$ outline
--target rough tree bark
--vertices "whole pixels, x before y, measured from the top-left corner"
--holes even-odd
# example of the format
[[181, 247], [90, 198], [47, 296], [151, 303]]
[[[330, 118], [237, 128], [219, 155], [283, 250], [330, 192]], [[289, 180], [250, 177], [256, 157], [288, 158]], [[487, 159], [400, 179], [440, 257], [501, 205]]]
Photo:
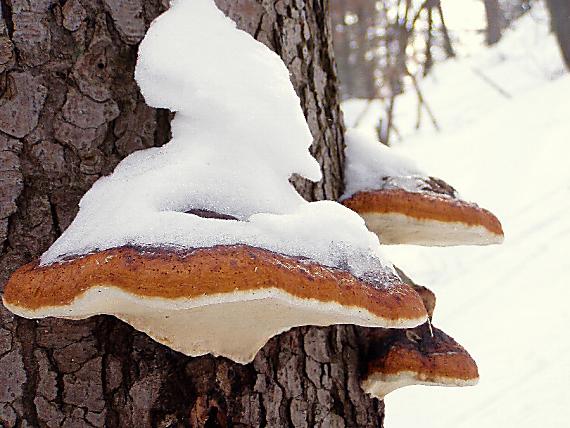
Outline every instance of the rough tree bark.
[[[102, 316], [76, 322], [53, 319], [36, 321], [17, 318], [0, 306], [0, 425], [7, 427], [62, 427], [303, 426], [382, 426], [383, 404], [365, 396], [359, 386], [362, 330], [353, 327], [299, 328], [269, 341], [252, 364], [242, 366], [222, 358], [189, 358], [158, 344], [115, 318]], [[169, 112], [147, 108], [132, 77], [138, 45], [150, 23], [166, 6], [167, 0], [1, 0], [0, 44], [0, 286], [18, 266], [37, 258], [72, 221], [81, 195], [101, 176], [110, 173], [120, 159], [133, 151], [166, 143], [169, 137]], [[242, 27], [280, 54], [288, 66], [316, 141], [312, 151], [324, 167], [325, 179], [317, 185], [295, 180], [307, 199], [337, 199], [342, 189], [342, 117], [339, 109], [326, 0], [218, 0], [220, 4]]]
[[558, 40], [562, 56], [568, 70], [570, 70], [570, 3], [566, 0], [545, 0], [550, 14], [552, 31], [554, 32]]

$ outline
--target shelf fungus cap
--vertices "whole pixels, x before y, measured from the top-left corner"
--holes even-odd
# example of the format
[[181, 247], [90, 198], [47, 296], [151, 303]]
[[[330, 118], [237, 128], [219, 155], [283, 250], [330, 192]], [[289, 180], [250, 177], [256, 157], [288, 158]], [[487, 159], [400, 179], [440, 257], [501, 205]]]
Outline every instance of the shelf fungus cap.
[[479, 378], [477, 366], [475, 362], [465, 349], [452, 338], [440, 330], [432, 327], [427, 324], [412, 330], [394, 331], [386, 344], [381, 345], [382, 351], [369, 362], [366, 376], [362, 383], [364, 391], [381, 400], [389, 393], [399, 388], [412, 385], [445, 386], [471, 386], [476, 384]]
[[361, 280], [344, 270], [324, 266], [310, 260], [284, 255], [247, 245], [234, 245], [182, 250], [121, 247], [84, 255], [46, 266], [31, 262], [14, 273], [4, 290], [3, 302], [8, 309], [18, 315], [29, 318], [57, 317], [79, 319], [99, 314], [109, 314], [120, 318], [164, 345], [190, 356], [197, 356], [209, 353], [229, 358], [240, 363], [248, 363], [271, 337], [297, 326], [314, 325], [352, 324], [371, 327], [409, 328], [425, 322], [427, 315], [419, 295], [400, 280], [390, 268]]
[[368, 228], [378, 235], [383, 244], [411, 244], [429, 246], [477, 245], [499, 244], [503, 241], [504, 236], [501, 224], [495, 215], [473, 203], [462, 200], [454, 189], [442, 180], [431, 177], [415, 176], [404, 176], [400, 177], [383, 177], [378, 189], [359, 191], [340, 202], [355, 211], [364, 219]]

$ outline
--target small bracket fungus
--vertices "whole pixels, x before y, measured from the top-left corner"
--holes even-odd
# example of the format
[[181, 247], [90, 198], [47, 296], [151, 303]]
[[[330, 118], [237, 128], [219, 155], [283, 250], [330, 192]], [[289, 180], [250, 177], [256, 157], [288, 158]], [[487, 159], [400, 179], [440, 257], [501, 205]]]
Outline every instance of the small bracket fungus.
[[369, 361], [366, 375], [361, 385], [364, 391], [379, 399], [383, 399], [387, 394], [399, 388], [412, 385], [445, 386], [471, 386], [476, 384], [479, 378], [477, 366], [475, 362], [463, 347], [452, 338], [440, 330], [427, 324], [412, 330], [393, 330], [388, 337], [378, 344], [379, 351]]
[[430, 246], [473, 245], [485, 245], [502, 243], [504, 235], [500, 222], [492, 213], [474, 204], [460, 199], [455, 189], [443, 181], [426, 175], [410, 161], [403, 157], [393, 153], [386, 147], [358, 131], [353, 130], [348, 133], [347, 144], [346, 192], [342, 200], [342, 204], [360, 214], [364, 219], [368, 228], [379, 236], [382, 244], [410, 244]]
[[79, 319], [99, 314], [115, 315], [165, 345], [193, 357], [208, 353], [225, 356], [243, 364], [250, 361], [269, 338], [295, 326], [345, 324], [404, 329], [424, 323], [428, 316], [419, 295], [399, 279], [390, 263], [382, 259], [378, 238], [367, 230], [359, 215], [333, 201], [306, 202], [288, 181], [296, 173], [313, 180], [321, 179], [319, 166], [308, 150], [313, 140], [285, 66], [277, 55], [243, 31], [217, 9], [213, 0], [174, 1], [170, 9], [154, 21], [140, 46], [135, 76], [148, 105], [178, 112], [172, 123], [172, 140], [163, 147], [139, 151], [125, 158], [110, 176], [99, 179], [81, 200], [79, 215], [62, 235], [38, 261], [20, 268], [5, 286], [4, 305], [15, 313], [28, 318], [55, 317]]

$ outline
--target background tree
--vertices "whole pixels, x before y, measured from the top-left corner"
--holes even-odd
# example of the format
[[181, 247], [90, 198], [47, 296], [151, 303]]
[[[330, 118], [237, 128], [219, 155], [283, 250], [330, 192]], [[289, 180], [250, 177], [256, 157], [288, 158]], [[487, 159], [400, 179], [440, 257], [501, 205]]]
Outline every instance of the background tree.
[[507, 27], [514, 21], [527, 12], [531, 9], [532, 5], [536, 0], [501, 0], [500, 5], [503, 15], [505, 28]]
[[360, 0], [340, 1], [336, 0], [331, 3], [335, 45], [338, 50], [337, 61], [339, 72], [345, 77], [340, 84], [342, 98], [353, 97], [371, 99], [377, 97], [377, 87], [376, 69], [378, 38], [377, 30], [378, 22], [378, 11], [376, 7], [376, 2], [368, 0]]
[[389, 144], [393, 133], [397, 133], [393, 115], [397, 97], [402, 94], [407, 83], [418, 93], [418, 112], [425, 108], [435, 125], [435, 120], [417, 84], [417, 80], [428, 73], [435, 62], [455, 55], [451, 37], [445, 22], [443, 9], [439, 0], [332, 0], [333, 32], [343, 99], [360, 98], [371, 100], [378, 99], [383, 103], [385, 112], [378, 126], [378, 137], [381, 142]]
[[550, 14], [552, 29], [557, 38], [564, 61], [568, 69], [570, 70], [570, 2], [563, 0], [545, 0]]
[[[368, 398], [358, 385], [362, 329], [351, 327], [299, 328], [271, 340], [250, 365], [242, 366], [222, 358], [184, 356], [158, 344], [115, 318], [102, 316], [76, 322], [58, 319], [30, 320], [17, 318], [0, 306], [0, 425], [7, 427], [129, 427], [234, 426], [382, 426], [384, 403]], [[13, 270], [37, 257], [61, 234], [76, 214], [78, 201], [98, 178], [111, 172], [120, 160], [133, 151], [163, 144], [169, 140], [171, 113], [146, 106], [133, 78], [137, 47], [151, 22], [167, 5], [167, 0], [39, 0], [1, 0], [0, 39], [0, 282], [3, 286]], [[269, 2], [260, 0], [218, 0], [218, 4], [244, 29], [278, 53], [289, 68], [315, 140], [312, 151], [323, 167], [324, 180], [317, 184], [294, 180], [301, 193], [308, 199], [337, 199], [342, 192], [343, 134], [326, 0]]]
[[501, 38], [504, 25], [504, 16], [500, 5], [499, 0], [483, 0], [485, 8], [486, 22], [485, 38], [487, 45], [492, 45], [497, 43]]

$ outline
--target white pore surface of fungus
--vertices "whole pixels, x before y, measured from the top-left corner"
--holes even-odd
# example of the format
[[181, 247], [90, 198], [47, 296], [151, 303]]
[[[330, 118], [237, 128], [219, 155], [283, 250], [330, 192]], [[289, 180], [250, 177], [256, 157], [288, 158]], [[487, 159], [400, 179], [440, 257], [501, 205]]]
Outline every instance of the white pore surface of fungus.
[[[378, 269], [378, 264], [387, 265], [381, 259], [378, 238], [367, 230], [362, 219], [355, 213], [337, 203], [328, 201], [307, 203], [287, 181], [294, 172], [314, 181], [321, 178], [319, 165], [308, 151], [312, 138], [284, 63], [274, 52], [241, 30], [216, 7], [213, 0], [179, 0], [173, 2], [170, 9], [155, 20], [141, 44], [135, 76], [148, 105], [177, 111], [172, 124], [172, 140], [163, 147], [144, 150], [131, 154], [120, 163], [112, 174], [97, 181], [80, 202], [80, 211], [71, 225], [41, 258], [42, 266], [60, 261], [66, 257], [126, 245], [178, 248], [194, 248], [218, 245], [246, 244], [293, 256], [303, 256], [325, 265], [347, 268], [356, 275]], [[233, 216], [239, 220], [203, 218], [186, 212], [192, 209], [202, 209]]]
[[427, 176], [411, 159], [397, 153], [392, 149], [381, 143], [364, 131], [352, 128], [346, 132], [345, 141], [346, 145], [345, 152], [346, 157], [345, 172], [345, 192], [341, 198], [347, 198], [360, 191], [378, 189], [382, 187], [382, 178], [387, 177], [401, 178], [398, 182], [402, 187], [411, 191], [417, 191], [415, 177], [422, 176]]

